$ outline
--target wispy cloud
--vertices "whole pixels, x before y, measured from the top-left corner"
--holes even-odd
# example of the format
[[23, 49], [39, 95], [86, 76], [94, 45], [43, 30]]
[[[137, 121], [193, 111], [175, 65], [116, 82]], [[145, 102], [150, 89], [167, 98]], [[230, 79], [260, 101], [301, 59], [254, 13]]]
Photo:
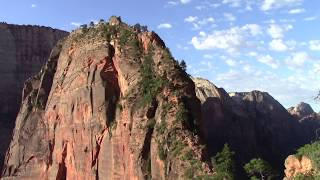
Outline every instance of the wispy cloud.
[[319, 17], [315, 16], [310, 16], [305, 18], [304, 17], [304, 21], [313, 21], [317, 19]]
[[30, 8], [31, 7], [32, 8], [36, 8], [38, 6], [35, 4], [31, 4]]
[[183, 4], [187, 4], [191, 2], [191, 0], [181, 0], [179, 1]]
[[284, 7], [289, 6], [296, 6], [301, 4], [304, 0], [264, 0], [261, 5], [260, 9], [263, 11], [268, 11]]
[[78, 27], [82, 24], [79, 22], [71, 22], [70, 25]]
[[169, 23], [164, 23], [160, 24], [156, 27], [159, 29], [168, 29], [172, 28], [172, 25]]
[[306, 10], [302, 8], [298, 8], [296, 9], [292, 9], [287, 12], [290, 14], [300, 14], [305, 12]]

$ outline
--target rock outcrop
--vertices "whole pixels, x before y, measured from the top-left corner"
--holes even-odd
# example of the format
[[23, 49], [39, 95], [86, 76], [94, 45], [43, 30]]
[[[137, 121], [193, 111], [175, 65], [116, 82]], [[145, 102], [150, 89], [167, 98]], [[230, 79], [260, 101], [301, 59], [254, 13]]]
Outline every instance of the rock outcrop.
[[0, 23], [0, 77], [1, 75], [0, 84], [1, 84], [0, 89], [0, 140], [1, 144], [0, 149], [0, 170], [2, 169], [2, 165], [4, 158], [4, 156], [10, 142], [11, 136], [11, 132], [13, 131], [15, 119], [19, 110], [21, 102], [21, 94], [25, 80], [30, 77], [36, 74], [46, 62], [52, 49], [58, 40], [69, 34], [67, 32], [46, 27], [21, 25], [13, 25], [4, 23]]
[[288, 110], [289, 113], [293, 116], [298, 119], [300, 119], [307, 116], [312, 115], [314, 113], [315, 113], [310, 105], [306, 103], [302, 102], [300, 103], [295, 107], [290, 107]]
[[312, 174], [314, 169], [312, 162], [308, 157], [304, 156], [303, 156], [300, 158], [294, 155], [290, 155], [285, 161], [285, 180], [290, 180], [299, 175], [302, 175], [307, 176]]
[[95, 27], [83, 28], [71, 33], [69, 37], [54, 48], [48, 61], [39, 74], [26, 82], [23, 93], [23, 102], [17, 118], [13, 139], [7, 153], [2, 179], [133, 179], [185, 179], [206, 176], [212, 174], [205, 158], [204, 151], [201, 147], [200, 114], [200, 102], [196, 97], [194, 83], [171, 56], [163, 41], [153, 32], [143, 31], [137, 26], [132, 27], [125, 24], [117, 17], [112, 17], [109, 23], [101, 23]]
[[308, 129], [287, 112], [285, 108], [271, 96], [265, 92], [256, 91], [239, 93], [232, 93], [228, 94], [224, 89], [218, 88], [208, 81], [200, 78], [194, 78], [197, 95], [202, 103], [202, 126], [207, 146], [208, 144], [209, 155], [212, 156], [222, 147], [224, 143], [228, 143], [236, 153], [236, 159], [238, 163], [238, 167], [241, 167], [251, 159], [259, 157], [264, 159], [271, 163], [279, 172], [282, 172], [282, 165], [286, 157], [294, 152], [300, 146], [310, 142], [312, 139], [304, 134], [303, 128], [310, 131], [313, 129]]

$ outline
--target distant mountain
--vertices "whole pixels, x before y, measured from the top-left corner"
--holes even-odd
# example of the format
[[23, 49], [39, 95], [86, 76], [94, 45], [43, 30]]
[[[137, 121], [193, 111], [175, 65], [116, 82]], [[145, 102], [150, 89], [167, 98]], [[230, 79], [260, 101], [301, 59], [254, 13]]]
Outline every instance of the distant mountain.
[[288, 110], [288, 111], [291, 115], [297, 117], [295, 118], [300, 119], [306, 116], [308, 116], [314, 113], [315, 113], [310, 105], [306, 103], [302, 102], [300, 103], [295, 107], [290, 107]]
[[0, 84], [0, 140], [1, 144], [0, 149], [0, 172], [1, 170], [4, 157], [10, 141], [15, 122], [15, 119], [19, 110], [20, 104], [22, 99], [21, 94], [24, 83], [28, 78], [36, 74], [46, 62], [53, 47], [54, 47], [58, 40], [68, 35], [68, 32], [56, 29], [49, 28], [49, 27], [25, 25], [15, 25], [3, 23], [0, 23], [0, 77], [1, 75]]
[[[314, 138], [307, 134], [315, 134], [315, 129], [320, 128], [319, 124], [311, 124], [309, 119], [302, 123], [291, 115], [282, 105], [266, 92], [257, 91], [237, 93], [227, 93], [223, 88], [218, 88], [213, 84], [207, 80], [200, 78], [194, 78], [197, 96], [202, 101], [202, 126], [209, 152], [209, 156], [213, 156], [222, 147], [224, 143], [228, 143], [236, 153], [238, 167], [241, 167], [252, 158], [261, 157], [269, 162], [282, 173], [283, 163], [286, 157], [295, 151], [300, 146], [310, 142]], [[302, 104], [303, 108], [296, 108], [301, 110], [301, 115], [306, 115], [310, 112], [307, 105]], [[309, 133], [305, 134], [307, 130]]]

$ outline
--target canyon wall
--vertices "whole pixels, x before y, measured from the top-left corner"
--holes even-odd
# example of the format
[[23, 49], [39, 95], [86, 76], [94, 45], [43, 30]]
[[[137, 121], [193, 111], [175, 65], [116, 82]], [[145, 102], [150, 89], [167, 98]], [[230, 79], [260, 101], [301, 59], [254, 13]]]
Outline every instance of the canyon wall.
[[16, 117], [20, 107], [21, 101], [21, 96], [24, 83], [28, 78], [38, 73], [42, 66], [44, 65], [48, 58], [52, 49], [58, 40], [69, 34], [67, 32], [46, 27], [23, 25], [13, 25], [4, 23], [0, 23], [0, 77], [1, 75], [0, 84], [0, 127], [0, 142], [2, 143], [0, 147], [0, 170], [2, 169], [2, 165], [5, 153], [8, 147], [13, 129]]

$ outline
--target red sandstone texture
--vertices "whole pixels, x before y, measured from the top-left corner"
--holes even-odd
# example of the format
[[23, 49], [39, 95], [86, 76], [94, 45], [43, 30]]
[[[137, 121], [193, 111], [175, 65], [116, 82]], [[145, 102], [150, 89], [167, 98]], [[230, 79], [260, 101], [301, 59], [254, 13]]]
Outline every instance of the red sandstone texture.
[[[164, 58], [167, 51], [163, 42], [154, 32], [137, 32], [135, 37], [141, 45], [141, 57], [132, 56], [133, 51], [129, 45], [119, 45], [119, 32], [114, 33], [110, 41], [103, 37], [102, 25], [98, 25], [87, 32], [75, 31], [64, 41], [58, 44], [52, 52], [48, 62], [37, 76], [27, 81], [24, 89], [23, 102], [16, 123], [13, 140], [7, 153], [3, 174], [4, 179], [108, 179], [187, 179], [185, 170], [190, 169], [194, 172], [190, 178], [199, 177], [212, 173], [207, 163], [203, 162], [203, 150], [200, 145], [201, 141], [200, 133], [197, 133], [200, 122], [200, 102], [196, 97], [193, 82], [189, 77], [176, 63], [173, 59]], [[141, 106], [141, 100], [144, 95], [141, 91], [141, 68], [146, 61], [144, 57], [152, 52], [152, 69], [156, 76], [166, 79], [167, 84], [162, 87], [152, 101]], [[128, 26], [115, 17], [110, 20], [110, 25], [132, 30]], [[192, 151], [194, 163], [180, 157], [188, 151]], [[177, 150], [178, 144], [181, 149]]]

